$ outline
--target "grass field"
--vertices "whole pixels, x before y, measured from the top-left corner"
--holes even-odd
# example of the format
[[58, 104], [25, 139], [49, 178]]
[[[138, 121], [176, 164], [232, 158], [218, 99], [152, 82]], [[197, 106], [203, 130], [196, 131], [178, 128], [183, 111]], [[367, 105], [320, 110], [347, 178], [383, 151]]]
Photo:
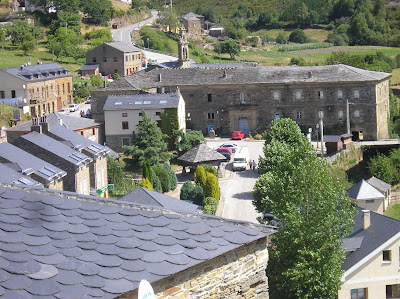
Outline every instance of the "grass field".
[[121, 10], [125, 11], [129, 9], [130, 7], [131, 9], [131, 5], [118, 0], [111, 0], [112, 3], [114, 8], [117, 10]]
[[396, 219], [400, 219], [400, 204], [397, 203], [390, 206], [389, 209], [384, 212], [384, 215], [388, 217]]

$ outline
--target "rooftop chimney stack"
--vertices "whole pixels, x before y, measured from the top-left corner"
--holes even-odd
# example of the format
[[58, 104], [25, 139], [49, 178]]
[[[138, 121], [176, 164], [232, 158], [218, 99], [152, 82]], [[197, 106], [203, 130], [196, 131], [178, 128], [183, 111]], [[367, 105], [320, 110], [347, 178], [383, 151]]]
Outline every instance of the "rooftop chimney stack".
[[370, 210], [362, 210], [362, 227], [364, 230], [368, 228], [370, 225]]
[[37, 132], [41, 134], [42, 132], [42, 128], [39, 123], [39, 118], [33, 118], [32, 121], [31, 132]]
[[313, 76], [312, 71], [309, 71], [308, 74], [308, 78], [312, 78]]
[[40, 123], [41, 129], [44, 134], [49, 132], [50, 131], [49, 128], [49, 123], [47, 121], [47, 116], [42, 116], [40, 119]]
[[162, 81], [162, 77], [161, 72], [158, 76], [158, 82], [161, 82]]

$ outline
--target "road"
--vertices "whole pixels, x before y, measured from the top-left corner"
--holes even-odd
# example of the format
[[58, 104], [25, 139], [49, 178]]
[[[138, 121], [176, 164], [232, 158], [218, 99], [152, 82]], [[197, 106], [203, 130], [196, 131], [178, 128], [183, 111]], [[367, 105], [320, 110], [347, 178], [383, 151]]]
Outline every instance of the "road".
[[[141, 22], [114, 30], [112, 30], [112, 36], [115, 41], [121, 41], [128, 44], [132, 44], [131, 33], [133, 30], [137, 30], [141, 27], [145, 25], [151, 25], [154, 20], [158, 17], [158, 12], [155, 10], [151, 10], [152, 16], [151, 18]], [[141, 50], [147, 59], [151, 58], [157, 60], [158, 63], [161, 63], [173, 61], [177, 61], [179, 59], [176, 57], [167, 55], [159, 53], [151, 52], [153, 51]]]
[[[232, 163], [228, 163], [225, 178], [220, 180], [221, 198], [224, 205], [222, 213], [222, 217], [232, 219], [257, 223], [259, 222], [255, 219], [262, 214], [256, 211], [252, 203], [252, 193], [254, 185], [259, 176], [257, 171], [250, 170], [234, 172], [232, 170]], [[212, 148], [219, 146], [226, 142], [231, 142], [235, 143], [239, 146], [247, 146], [249, 150], [250, 159], [258, 162], [259, 155], [263, 155], [262, 149], [264, 143], [260, 141], [234, 141], [227, 139], [222, 139], [215, 141], [207, 140], [207, 145]]]

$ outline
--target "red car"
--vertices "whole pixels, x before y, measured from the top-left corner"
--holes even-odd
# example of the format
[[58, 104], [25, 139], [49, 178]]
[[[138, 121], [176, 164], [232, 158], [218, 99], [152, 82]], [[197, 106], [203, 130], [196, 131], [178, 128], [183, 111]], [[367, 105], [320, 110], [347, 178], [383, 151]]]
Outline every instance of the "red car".
[[232, 152], [229, 148], [225, 147], [221, 147], [217, 149], [217, 153], [218, 152], [224, 156], [225, 156], [227, 162], [228, 160], [228, 163], [231, 159]]
[[232, 135], [232, 139], [236, 140], [240, 140], [244, 138], [245, 138], [245, 134], [243, 132], [239, 131], [234, 131]]

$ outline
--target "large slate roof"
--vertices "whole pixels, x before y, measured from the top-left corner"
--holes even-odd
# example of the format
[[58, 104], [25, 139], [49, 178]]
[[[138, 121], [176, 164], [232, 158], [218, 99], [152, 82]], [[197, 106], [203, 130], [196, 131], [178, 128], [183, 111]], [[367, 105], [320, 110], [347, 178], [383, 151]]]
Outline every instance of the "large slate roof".
[[205, 162], [220, 161], [226, 160], [226, 157], [219, 153], [215, 150], [212, 149], [205, 144], [199, 144], [190, 150], [179, 157], [177, 159], [185, 162], [189, 164], [196, 164]]
[[351, 243], [354, 251], [347, 255], [342, 265], [342, 269], [346, 271], [366, 257], [381, 245], [400, 232], [400, 221], [384, 216], [374, 212], [370, 211], [370, 227], [364, 230], [362, 227], [362, 208], [357, 207], [358, 214], [354, 218], [354, 223], [353, 230], [345, 242], [345, 243], [349, 249]]
[[119, 201], [126, 201], [142, 205], [158, 207], [167, 209], [173, 211], [177, 211], [191, 213], [195, 213], [199, 211], [198, 206], [194, 204], [188, 203], [170, 196], [165, 195], [142, 187], [138, 187], [128, 194], [120, 198]]
[[49, 63], [45, 64], [38, 64], [25, 66], [21, 67], [8, 68], [0, 69], [3, 71], [15, 77], [22, 80], [32, 82], [39, 81], [52, 80], [57, 78], [66, 77], [70, 77], [73, 75], [67, 69], [55, 63]]
[[5, 143], [0, 143], [0, 158], [4, 159], [13, 164], [8, 166], [21, 173], [29, 175], [33, 173], [38, 176], [44, 179], [50, 183], [58, 179], [67, 175], [66, 172], [51, 164], [9, 143], [3, 142]]
[[12, 184], [30, 186], [43, 186], [43, 185], [29, 177], [17, 171], [11, 167], [10, 167], [6, 164], [1, 164], [0, 162], [0, 183], [5, 184]]
[[[131, 89], [155, 88], [161, 86], [184, 86], [209, 85], [258, 84], [301, 83], [299, 84], [319, 82], [317, 83], [335, 82], [339, 83], [344, 82], [356, 82], [375, 81], [389, 78], [390, 74], [387, 73], [365, 70], [345, 65], [340, 64], [338, 65], [314, 66], [308, 66], [302, 67], [296, 66], [274, 67], [246, 67], [230, 68], [226, 67], [216, 68], [196, 68], [174, 69], [157, 69], [147, 72], [139, 72], [131, 76], [124, 77], [109, 84], [107, 88], [109, 91], [122, 85], [126, 88], [126, 83], [131, 84]], [[119, 81], [124, 81], [127, 83], [117, 82]]]
[[12, 186], [0, 185], [0, 294], [8, 298], [113, 298], [137, 289], [140, 281], [145, 279], [152, 283], [238, 248], [243, 245], [265, 237], [276, 231], [272, 227], [224, 219], [219, 217], [175, 212], [90, 196], [80, 196], [74, 193]]
[[112, 42], [104, 43], [109, 46], [119, 50], [123, 52], [139, 52], [143, 51], [141, 49], [130, 44], [125, 43], [120, 41], [113, 41], [115, 42]]
[[179, 103], [180, 93], [163, 93], [159, 94], [143, 94], [121, 95], [108, 95], [103, 109], [106, 111], [111, 110], [132, 110], [151, 109], [163, 108], [161, 109], [170, 108], [177, 108]]
[[380, 199], [385, 199], [385, 195], [383, 194], [363, 179], [355, 185], [349, 189], [347, 191], [348, 196], [352, 199], [357, 200]]

